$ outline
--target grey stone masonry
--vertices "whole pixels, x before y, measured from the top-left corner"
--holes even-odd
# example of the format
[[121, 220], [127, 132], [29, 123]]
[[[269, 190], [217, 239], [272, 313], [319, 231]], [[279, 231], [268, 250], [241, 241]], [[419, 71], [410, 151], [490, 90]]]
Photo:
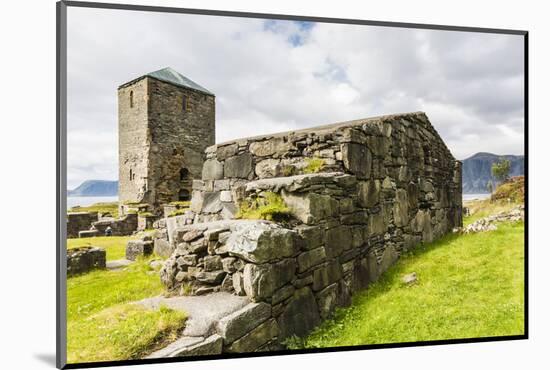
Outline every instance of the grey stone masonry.
[[81, 274], [97, 268], [106, 268], [106, 252], [104, 249], [96, 247], [80, 247], [67, 250], [67, 275], [69, 276], [77, 274]]
[[[168, 290], [194, 295], [220, 291], [247, 297], [252, 303], [217, 325], [218, 333], [223, 339], [222, 352], [253, 352], [279, 348], [285, 339], [293, 335], [303, 336], [332, 315], [336, 307], [349, 305], [353, 294], [375, 281], [406, 251], [421, 243], [430, 243], [462, 225], [461, 165], [451, 154], [424, 113], [409, 113], [341, 123], [305, 130], [242, 139], [209, 147], [201, 180], [194, 180], [191, 208], [186, 214], [167, 219], [162, 247], [173, 252], [160, 270], [161, 281]], [[262, 220], [236, 220], [241, 202], [266, 198], [273, 193], [278, 194], [290, 212], [289, 219], [281, 223]]]
[[215, 133], [215, 96], [200, 90], [183, 86], [153, 77], [149, 74], [122, 85], [118, 89], [119, 143], [119, 201], [123, 204], [128, 202], [146, 204], [150, 206], [149, 210], [159, 216], [162, 212], [162, 206], [173, 201], [184, 201], [190, 199], [193, 179], [200, 179], [205, 156], [204, 149], [214, 143]]
[[79, 237], [79, 231], [89, 230], [93, 222], [98, 221], [98, 212], [72, 212], [67, 214], [67, 238], [74, 238]]

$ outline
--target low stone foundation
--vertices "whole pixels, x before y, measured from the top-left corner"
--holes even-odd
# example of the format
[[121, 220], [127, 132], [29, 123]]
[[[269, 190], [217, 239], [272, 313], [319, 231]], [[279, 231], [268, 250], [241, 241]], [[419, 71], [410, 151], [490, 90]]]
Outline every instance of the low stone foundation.
[[138, 213], [130, 213], [118, 219], [112, 219], [106, 218], [99, 221], [93, 223], [93, 228], [99, 231], [99, 235], [105, 235], [105, 231], [107, 227], [111, 227], [113, 236], [122, 236], [131, 235], [138, 230]]
[[79, 231], [87, 230], [91, 227], [92, 223], [98, 221], [98, 214], [94, 212], [73, 212], [67, 214], [67, 238], [75, 238], [79, 237]]
[[69, 276], [77, 274], [85, 273], [93, 269], [106, 267], [106, 252], [104, 249], [96, 247], [79, 247], [81, 248], [67, 249], [67, 275]]

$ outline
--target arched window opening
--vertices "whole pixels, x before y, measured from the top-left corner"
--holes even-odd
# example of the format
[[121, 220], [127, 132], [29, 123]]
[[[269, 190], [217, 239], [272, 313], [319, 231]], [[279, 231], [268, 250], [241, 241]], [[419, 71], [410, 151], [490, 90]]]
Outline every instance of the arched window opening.
[[132, 181], [133, 179], [133, 173], [132, 169], [130, 169], [129, 174], [129, 180]]
[[186, 168], [182, 168], [179, 173], [180, 175], [180, 181], [182, 181], [188, 179], [189, 175], [189, 170]]
[[178, 200], [181, 201], [188, 201], [192, 198], [190, 196], [190, 192], [186, 189], [181, 189], [179, 192], [178, 196]]
[[130, 91], [129, 97], [130, 99], [130, 108], [133, 108], [134, 106], [134, 95], [133, 91]]

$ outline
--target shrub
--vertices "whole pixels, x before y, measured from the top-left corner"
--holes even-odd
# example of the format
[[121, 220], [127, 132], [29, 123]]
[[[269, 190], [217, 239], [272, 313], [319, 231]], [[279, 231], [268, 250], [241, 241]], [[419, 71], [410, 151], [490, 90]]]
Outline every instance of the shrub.
[[510, 179], [509, 181], [502, 184], [497, 187], [491, 197], [491, 201], [502, 200], [509, 200], [514, 203], [524, 203], [524, 176], [518, 176]]
[[491, 168], [492, 174], [497, 180], [502, 182], [507, 180], [509, 175], [511, 164], [512, 163], [508, 160], [506, 159], [502, 159], [497, 162], [493, 163]]
[[290, 217], [290, 210], [287, 206], [282, 198], [279, 194], [272, 192], [265, 192], [255, 198], [246, 200], [241, 203], [237, 218], [248, 219], [260, 219], [276, 221], [287, 221]]
[[306, 159], [306, 166], [303, 171], [303, 172], [307, 174], [316, 173], [320, 172], [324, 167], [325, 165], [325, 160], [321, 158], [310, 158]]

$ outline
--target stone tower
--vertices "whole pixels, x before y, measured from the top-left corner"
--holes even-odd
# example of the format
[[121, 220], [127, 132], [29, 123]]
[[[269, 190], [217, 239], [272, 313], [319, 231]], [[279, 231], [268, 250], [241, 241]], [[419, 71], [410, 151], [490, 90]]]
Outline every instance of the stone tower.
[[162, 205], [174, 201], [191, 200], [192, 179], [200, 179], [204, 157], [204, 150], [215, 142], [215, 96], [209, 91], [169, 67], [161, 70], [146, 74], [122, 85], [118, 89], [119, 153], [119, 199], [121, 211], [125, 212], [125, 205], [133, 203], [148, 204], [151, 211], [160, 214]]

